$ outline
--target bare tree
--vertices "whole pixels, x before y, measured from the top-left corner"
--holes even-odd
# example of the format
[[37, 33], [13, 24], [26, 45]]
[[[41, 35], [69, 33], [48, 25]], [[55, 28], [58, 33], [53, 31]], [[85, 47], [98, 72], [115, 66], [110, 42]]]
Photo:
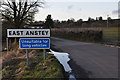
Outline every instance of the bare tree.
[[53, 28], [54, 27], [53, 24], [54, 24], [53, 19], [52, 20], [50, 13], [47, 17], [44, 25], [45, 25], [45, 28]]
[[7, 1], [2, 3], [1, 8], [2, 6], [2, 15], [4, 18], [5, 19], [11, 23], [14, 27], [15, 28], [21, 28], [21, 26], [22, 26], [26, 23], [30, 23], [28, 22], [33, 21], [35, 13], [38, 12], [38, 7], [43, 7], [44, 2], [40, 0], [33, 0], [31, 3], [30, 0], [7, 0]]

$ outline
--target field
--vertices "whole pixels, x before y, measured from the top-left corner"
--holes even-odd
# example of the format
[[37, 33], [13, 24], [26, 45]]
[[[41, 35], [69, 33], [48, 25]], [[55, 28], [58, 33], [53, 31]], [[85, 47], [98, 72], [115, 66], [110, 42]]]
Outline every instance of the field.
[[118, 41], [118, 38], [120, 41], [119, 32], [119, 28], [117, 27], [109, 27], [107, 28], [102, 28], [103, 34], [103, 39], [106, 41]]

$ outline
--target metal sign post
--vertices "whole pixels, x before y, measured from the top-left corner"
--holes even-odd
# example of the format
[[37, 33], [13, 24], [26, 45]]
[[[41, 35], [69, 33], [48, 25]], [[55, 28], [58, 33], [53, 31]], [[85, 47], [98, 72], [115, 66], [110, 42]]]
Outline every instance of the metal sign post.
[[46, 49], [50, 49], [50, 39], [48, 38], [20, 38], [19, 41], [19, 48], [22, 49], [26, 49], [27, 65], [30, 63], [28, 63], [29, 61], [29, 57], [27, 49], [43, 49], [43, 58], [45, 61], [46, 57]]
[[46, 57], [46, 51], [47, 50], [43, 49], [44, 59], [45, 61]]
[[46, 50], [44, 49], [50, 49], [50, 33], [51, 33], [50, 29], [7, 29], [7, 36], [8, 38], [6, 39], [7, 43], [7, 51], [9, 47], [8, 43], [8, 39], [9, 37], [16, 38], [14, 39], [21, 37], [21, 39], [19, 39], [19, 48], [21, 49], [25, 49], [26, 51], [26, 57], [27, 65], [29, 65], [29, 56], [28, 49], [43, 49], [44, 57], [44, 61], [46, 58]]
[[9, 39], [7, 38], [6, 37], [6, 41], [7, 49], [7, 54], [9, 50], [9, 42], [8, 44]]
[[26, 50], [26, 60], [28, 66], [29, 64], [29, 56], [27, 48]]
[[9, 50], [11, 50], [11, 47], [12, 43], [11, 39], [9, 39]]

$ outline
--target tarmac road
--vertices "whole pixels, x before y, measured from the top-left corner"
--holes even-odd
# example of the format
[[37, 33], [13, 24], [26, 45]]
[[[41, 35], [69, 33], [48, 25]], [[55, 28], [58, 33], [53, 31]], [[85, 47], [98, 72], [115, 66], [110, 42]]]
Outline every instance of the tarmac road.
[[53, 38], [52, 36], [51, 41], [52, 45], [54, 45], [54, 47], [58, 49], [64, 51], [62, 52], [66, 52], [70, 54], [70, 58], [73, 60], [70, 61], [70, 65], [72, 68], [76, 78], [118, 78], [118, 48], [106, 46], [92, 43], [88, 43], [76, 41], [69, 40], [58, 38]]

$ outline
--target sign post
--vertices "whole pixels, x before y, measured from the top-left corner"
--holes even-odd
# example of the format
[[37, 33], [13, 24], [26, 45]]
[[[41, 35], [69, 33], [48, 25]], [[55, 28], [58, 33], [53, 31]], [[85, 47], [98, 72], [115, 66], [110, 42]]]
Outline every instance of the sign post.
[[9, 39], [9, 50], [11, 50], [11, 46], [12, 44], [11, 39]]
[[43, 50], [44, 56], [44, 61], [46, 58], [46, 50], [45, 49]]
[[27, 49], [43, 49], [44, 61], [46, 58], [46, 50], [44, 49], [49, 49], [50, 47], [50, 39], [48, 38], [23, 38], [19, 39], [19, 48], [22, 49], [26, 49], [26, 55], [27, 61], [27, 65], [29, 65], [29, 55]]
[[27, 48], [26, 50], [26, 60], [28, 66], [29, 64], [29, 56]]
[[10, 37], [15, 37], [13, 38], [21, 37], [19, 40], [19, 48], [22, 49], [26, 49], [26, 57], [27, 65], [29, 65], [29, 56], [27, 48], [28, 49], [43, 49], [44, 57], [44, 61], [46, 58], [46, 50], [44, 49], [50, 49], [50, 29], [7, 29], [7, 36]]
[[7, 38], [6, 37], [6, 41], [7, 49], [7, 54], [9, 50], [9, 41], [8, 43], [9, 39]]

